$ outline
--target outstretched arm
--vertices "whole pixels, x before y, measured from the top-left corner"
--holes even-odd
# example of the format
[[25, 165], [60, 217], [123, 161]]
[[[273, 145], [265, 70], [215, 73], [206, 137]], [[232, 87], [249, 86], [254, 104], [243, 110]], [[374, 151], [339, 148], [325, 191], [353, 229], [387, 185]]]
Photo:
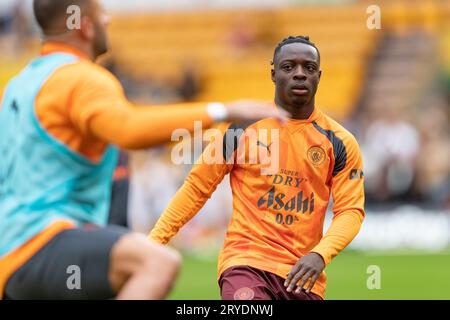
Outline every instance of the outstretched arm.
[[241, 101], [226, 104], [216, 103], [196, 103], [159, 106], [144, 106], [140, 107], [134, 106], [126, 99], [121, 84], [111, 74], [104, 72], [86, 73], [73, 93], [73, 102], [69, 111], [69, 117], [78, 129], [87, 136], [93, 136], [106, 143], [110, 143], [125, 149], [137, 149], [146, 148], [170, 141], [172, 133], [175, 129], [183, 128], [193, 132], [195, 121], [200, 121], [202, 128], [209, 128], [214, 122], [231, 121], [229, 122], [252, 121], [272, 117], [285, 120], [287, 113], [266, 103], [260, 103], [252, 101]]

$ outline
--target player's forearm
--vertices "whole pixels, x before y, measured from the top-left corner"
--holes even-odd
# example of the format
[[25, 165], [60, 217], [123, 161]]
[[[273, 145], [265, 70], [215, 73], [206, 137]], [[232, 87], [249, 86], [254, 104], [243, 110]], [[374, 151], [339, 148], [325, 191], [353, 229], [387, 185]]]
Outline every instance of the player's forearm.
[[190, 221], [203, 206], [209, 198], [211, 193], [200, 188], [190, 180], [191, 176], [190, 176], [183, 185], [172, 200], [170, 204], [160, 217], [150, 234], [149, 238], [159, 243], [164, 244], [168, 243], [188, 221]]
[[176, 129], [181, 128], [194, 131], [194, 121], [201, 121], [202, 127], [205, 128], [211, 126], [213, 122], [207, 111], [205, 103], [196, 105], [178, 106], [165, 106], [134, 108], [130, 107], [126, 108], [115, 108], [108, 111], [104, 111], [96, 115], [91, 118], [89, 127], [92, 134], [104, 141], [118, 146], [125, 149], [135, 149], [146, 148], [170, 141], [172, 133]]
[[201, 157], [194, 166], [184, 183], [160, 218], [149, 236], [153, 240], [163, 244], [167, 243], [180, 229], [185, 224], [200, 210], [215, 190], [218, 184], [222, 181], [224, 177], [232, 168], [232, 164], [228, 164], [223, 161], [208, 165], [204, 155], [211, 155], [213, 150], [216, 146], [213, 140], [206, 148]]
[[363, 220], [364, 215], [356, 210], [354, 211], [347, 211], [333, 218], [333, 220], [329, 228], [324, 236], [316, 247], [310, 252], [315, 252], [321, 255], [327, 266], [335, 256], [341, 251], [353, 240], [360, 230]]

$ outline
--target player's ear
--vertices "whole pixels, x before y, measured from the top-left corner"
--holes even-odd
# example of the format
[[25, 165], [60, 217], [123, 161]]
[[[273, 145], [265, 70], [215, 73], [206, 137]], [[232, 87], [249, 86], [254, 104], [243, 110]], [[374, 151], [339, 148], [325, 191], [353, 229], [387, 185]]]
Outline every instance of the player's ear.
[[93, 21], [88, 17], [87, 16], [83, 16], [81, 19], [80, 24], [80, 30], [79, 30], [82, 37], [87, 40], [91, 40], [95, 38], [95, 30]]
[[320, 69], [319, 74], [319, 81], [321, 78], [322, 71]]
[[271, 67], [272, 65], [271, 72], [271, 78], [273, 83], [277, 82], [275, 80], [274, 60], [271, 60], [270, 63]]

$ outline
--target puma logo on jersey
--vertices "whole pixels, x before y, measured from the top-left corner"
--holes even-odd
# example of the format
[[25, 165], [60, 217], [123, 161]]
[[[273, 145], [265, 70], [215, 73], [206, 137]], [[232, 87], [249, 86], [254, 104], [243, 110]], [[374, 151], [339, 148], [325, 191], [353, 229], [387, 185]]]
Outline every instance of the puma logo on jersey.
[[265, 144], [258, 140], [257, 142], [257, 146], [261, 146], [267, 149], [269, 156], [271, 152], [270, 147], [273, 144], [271, 143], [268, 145]]

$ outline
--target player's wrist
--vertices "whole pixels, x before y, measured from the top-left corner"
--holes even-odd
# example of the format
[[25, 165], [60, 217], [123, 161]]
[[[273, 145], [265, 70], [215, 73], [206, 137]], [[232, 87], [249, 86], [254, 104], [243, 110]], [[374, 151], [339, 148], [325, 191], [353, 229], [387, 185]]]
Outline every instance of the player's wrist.
[[218, 102], [211, 102], [213, 103], [208, 103], [206, 107], [208, 115], [209, 115], [211, 119], [215, 122], [222, 122], [227, 120], [229, 116], [229, 112], [225, 104]]
[[314, 254], [319, 257], [323, 261], [324, 265], [324, 266], [328, 265], [329, 261], [327, 261], [326, 257], [325, 259], [325, 254], [320, 252], [316, 250], [312, 251], [311, 250], [310, 254]]

